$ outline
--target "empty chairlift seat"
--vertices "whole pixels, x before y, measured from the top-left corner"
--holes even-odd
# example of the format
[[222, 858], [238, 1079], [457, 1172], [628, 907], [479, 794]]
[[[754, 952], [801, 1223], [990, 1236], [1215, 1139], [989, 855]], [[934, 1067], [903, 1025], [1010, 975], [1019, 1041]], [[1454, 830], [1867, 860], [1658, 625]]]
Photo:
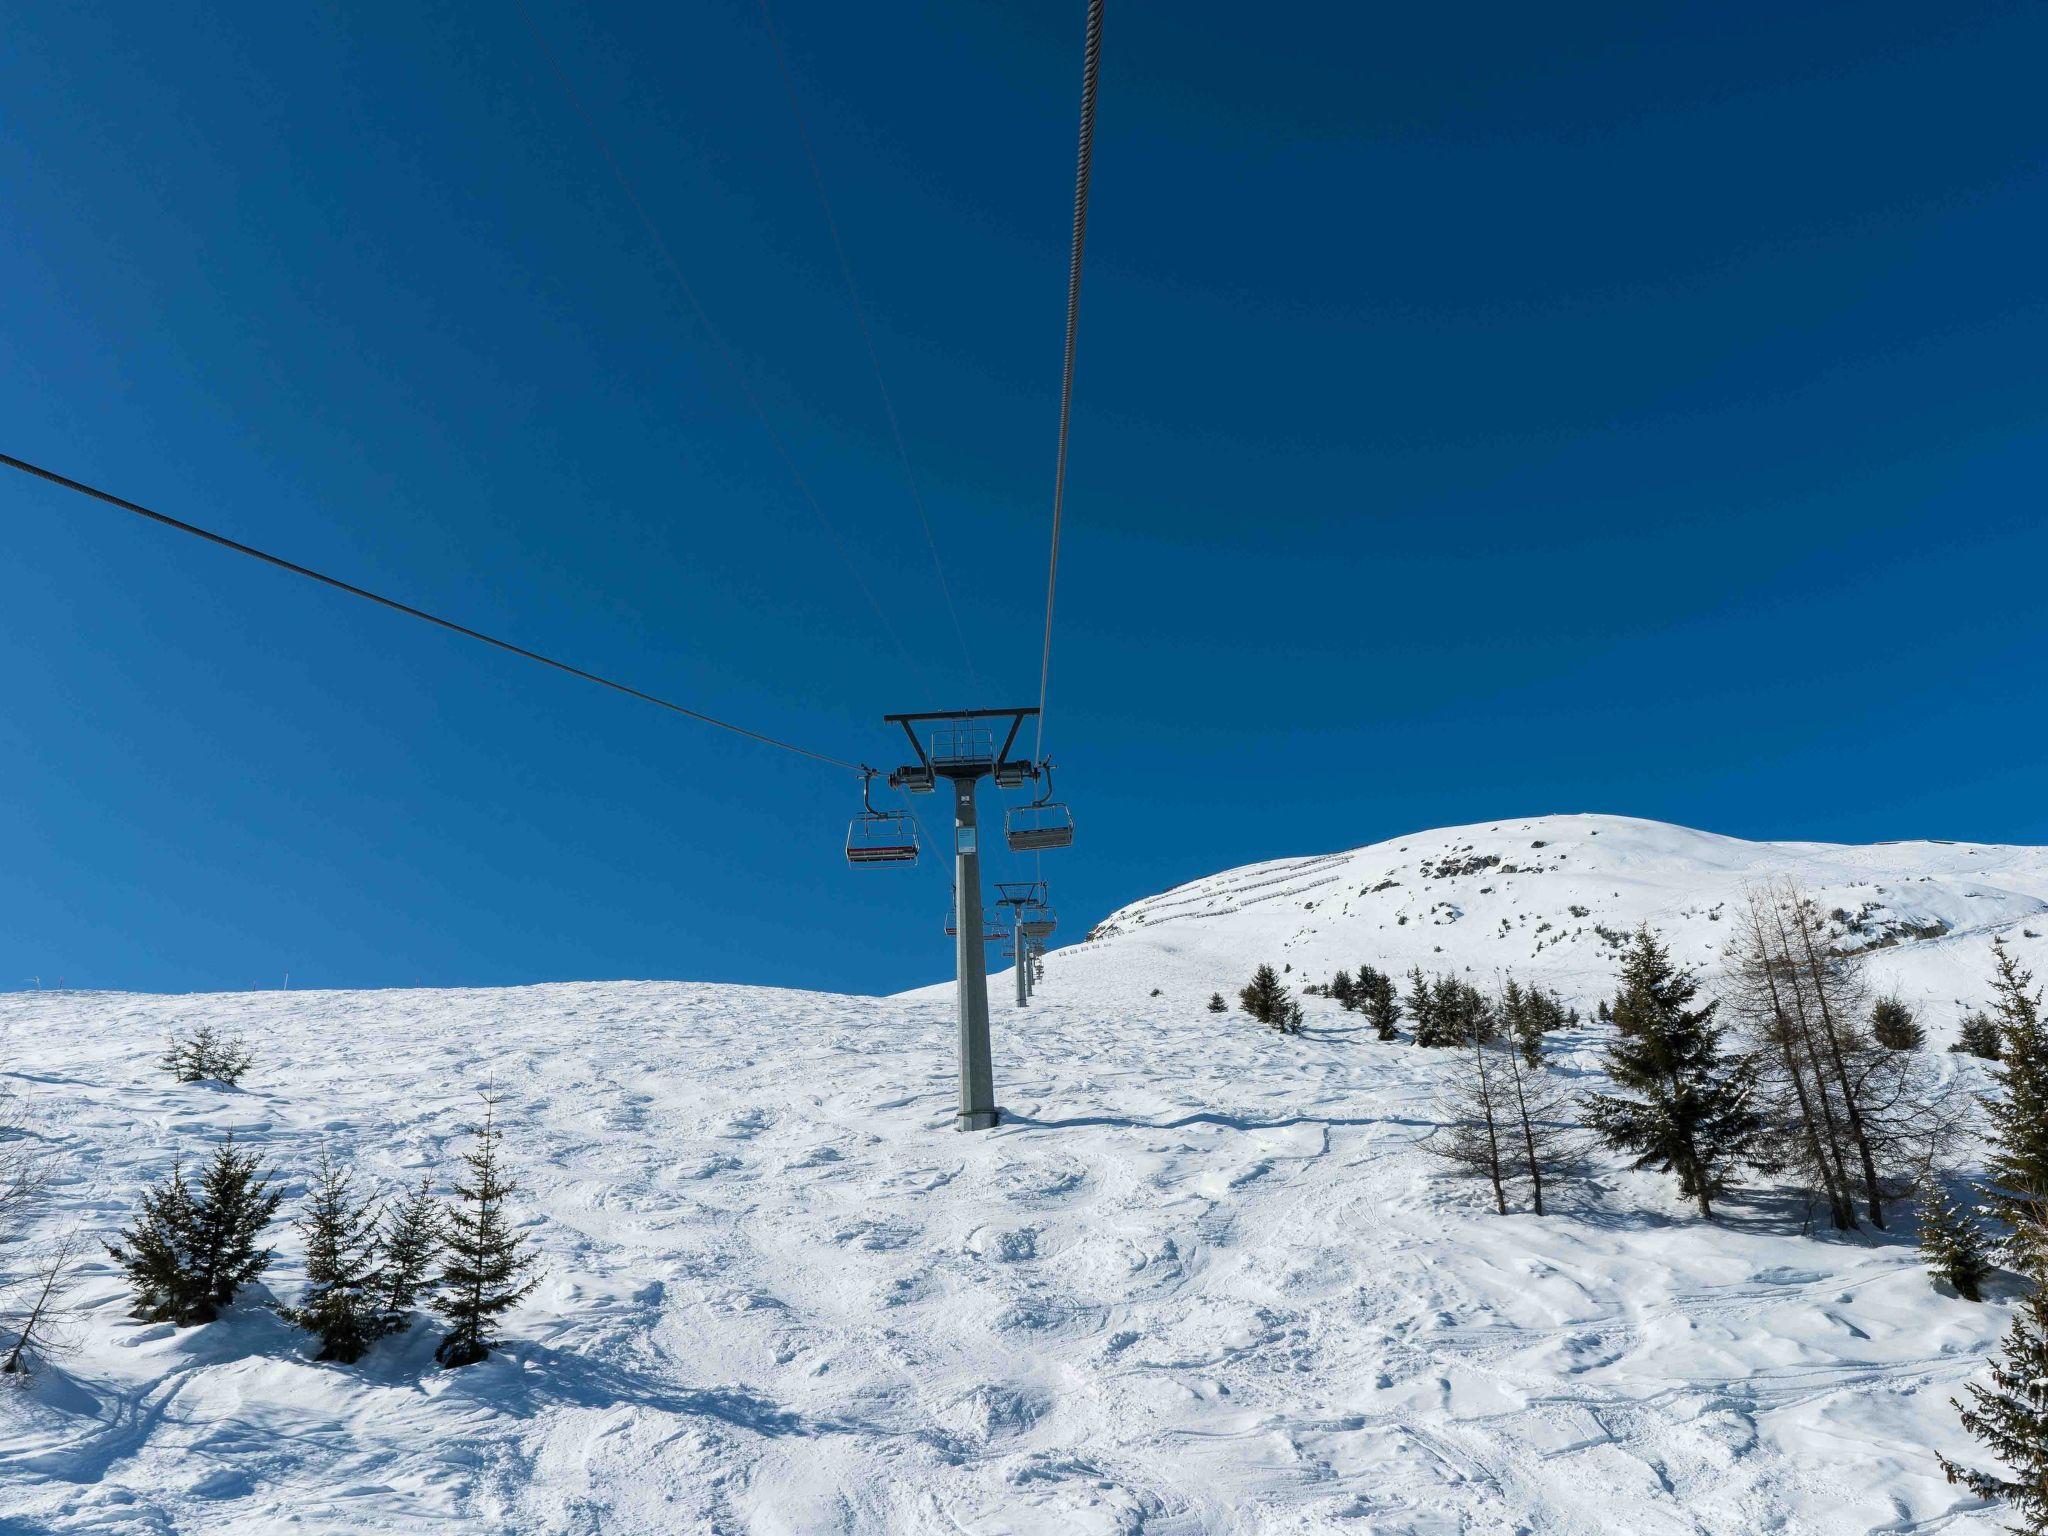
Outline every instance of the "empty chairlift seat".
[[1028, 939], [1041, 939], [1052, 934], [1057, 928], [1056, 912], [1049, 908], [1039, 908], [1026, 913], [1020, 925], [1023, 933]]
[[1005, 823], [1008, 846], [1015, 851], [1036, 851], [1069, 847], [1073, 841], [1073, 819], [1069, 809], [1064, 803], [1045, 801], [1014, 807], [1007, 812]]
[[852, 864], [914, 864], [918, 858], [919, 848], [913, 825], [907, 813], [879, 811], [860, 815], [849, 826], [846, 848], [847, 860]]

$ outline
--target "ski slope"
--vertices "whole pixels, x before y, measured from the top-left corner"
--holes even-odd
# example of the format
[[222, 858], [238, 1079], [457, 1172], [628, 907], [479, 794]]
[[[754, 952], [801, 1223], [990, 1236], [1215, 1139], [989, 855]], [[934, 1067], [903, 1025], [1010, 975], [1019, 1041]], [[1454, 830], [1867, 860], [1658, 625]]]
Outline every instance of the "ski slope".
[[[1322, 981], [1337, 963], [1515, 969], [1589, 1004], [1610, 989], [1605, 927], [1654, 916], [1690, 957], [1710, 961], [1714, 910], [1759, 871], [1793, 868], [1872, 932], [1928, 932], [1870, 951], [1869, 967], [1922, 1003], [1937, 1035], [1982, 994], [1989, 936], [2004, 931], [2036, 962], [2048, 869], [2040, 851], [1961, 845], [1755, 845], [1605, 816], [1491, 824], [1229, 873], [1133, 906], [1049, 959], [1045, 992], [1021, 1015], [993, 983], [1000, 1130], [952, 1132], [952, 1018], [944, 990], [883, 999], [656, 982], [484, 990], [159, 996], [53, 993], [0, 996], [0, 1076], [64, 1162], [41, 1232], [125, 1221], [139, 1187], [230, 1130], [274, 1158], [294, 1206], [317, 1151], [330, 1146], [388, 1187], [452, 1174], [479, 1086], [498, 1086], [519, 1218], [547, 1265], [502, 1354], [465, 1372], [437, 1370], [426, 1325], [353, 1368], [324, 1365], [250, 1293], [224, 1321], [192, 1331], [136, 1324], [105, 1261], [81, 1277], [67, 1354], [25, 1391], [0, 1391], [0, 1532], [1129, 1533], [1992, 1533], [1998, 1514], [1941, 1481], [1932, 1453], [1972, 1454], [1947, 1403], [1995, 1345], [2005, 1312], [1936, 1293], [1905, 1235], [1803, 1236], [1797, 1207], [1766, 1189], [1709, 1227], [1679, 1209], [1667, 1180], [1603, 1168], [1547, 1218], [1495, 1216], [1424, 1151], [1436, 1054], [1378, 1042], [1320, 998], [1294, 1040], [1200, 1006], [1265, 958]], [[260, 1056], [240, 1090], [174, 1083], [154, 1065], [166, 1032], [206, 1018], [247, 1033]], [[1566, 1038], [1557, 1069], [1593, 1083], [1602, 1030], [1591, 1024]], [[266, 1293], [288, 1298], [299, 1284], [299, 1240], [282, 1225]], [[1440, 873], [1491, 852], [1544, 873]]]

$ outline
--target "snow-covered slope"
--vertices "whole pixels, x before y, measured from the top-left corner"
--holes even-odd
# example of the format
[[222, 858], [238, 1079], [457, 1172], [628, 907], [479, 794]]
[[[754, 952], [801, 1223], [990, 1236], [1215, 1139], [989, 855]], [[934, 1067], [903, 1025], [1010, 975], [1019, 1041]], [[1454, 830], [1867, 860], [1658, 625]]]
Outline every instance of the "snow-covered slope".
[[1615, 950], [1638, 923], [1649, 922], [1679, 957], [1711, 976], [1728, 936], [1728, 911], [1754, 881], [1790, 874], [1829, 912], [1838, 949], [1857, 953], [1876, 988], [1897, 991], [1922, 1012], [1941, 1045], [1961, 1012], [1986, 1000], [1992, 938], [2003, 936], [2024, 963], [2048, 973], [2048, 849], [1922, 840], [1861, 846], [1738, 840], [1663, 823], [1614, 816], [1552, 815], [1423, 832], [1346, 852], [1272, 861], [1212, 875], [1118, 910], [1081, 942], [1049, 958], [1063, 984], [1102, 998], [1223, 990], [1230, 997], [1261, 961], [1318, 982], [1365, 962], [1393, 972], [1455, 970], [1484, 985], [1502, 972], [1544, 984], [1586, 1007], [1612, 992]]
[[[252, 1295], [221, 1322], [191, 1331], [135, 1324], [104, 1261], [84, 1275], [68, 1354], [26, 1391], [0, 1391], [0, 1532], [233, 1533], [1110, 1532], [1842, 1533], [1916, 1529], [1989, 1536], [1998, 1518], [1941, 1480], [1932, 1453], [1970, 1454], [1947, 1400], [1981, 1366], [2005, 1312], [1935, 1293], [1904, 1235], [1802, 1236], [1800, 1211], [1763, 1190], [1707, 1227], [1676, 1206], [1667, 1180], [1605, 1170], [1546, 1218], [1492, 1216], [1424, 1152], [1437, 1054], [1375, 1041], [1320, 999], [1291, 1040], [1199, 1005], [1266, 957], [1318, 978], [1339, 964], [1513, 966], [1591, 1000], [1607, 990], [1604, 927], [1652, 916], [1699, 959], [1719, 934], [1709, 915], [1751, 872], [1792, 863], [1869, 930], [1950, 929], [1872, 953], [1933, 1006], [1980, 998], [1984, 934], [2001, 923], [2023, 944], [2048, 886], [2039, 852], [1923, 844], [1871, 849], [1745, 844], [1617, 818], [1541, 818], [1235, 872], [1119, 913], [1092, 942], [1054, 953], [1041, 999], [1019, 1015], [995, 986], [999, 1130], [952, 1132], [952, 1026], [945, 998], [861, 999], [733, 987], [622, 983], [483, 991], [223, 995], [13, 994], [0, 999], [0, 1078], [65, 1161], [40, 1232], [118, 1226], [142, 1185], [231, 1130], [272, 1158], [295, 1205], [314, 1156], [329, 1146], [389, 1188], [451, 1174], [478, 1086], [497, 1083], [521, 1218], [548, 1265], [503, 1354], [461, 1373], [436, 1370], [426, 1325], [353, 1368], [324, 1365]], [[260, 1059], [239, 1091], [174, 1083], [155, 1066], [165, 1032], [206, 1018], [252, 1036]], [[302, 1276], [299, 1239], [281, 1225], [268, 1294], [291, 1297]], [[1556, 1069], [1590, 1081], [1602, 1034], [1592, 1024], [1566, 1038]], [[1446, 875], [1441, 861], [1499, 854], [1483, 873]], [[1940, 1071], [1975, 1075], [1975, 1061], [1938, 1054]]]

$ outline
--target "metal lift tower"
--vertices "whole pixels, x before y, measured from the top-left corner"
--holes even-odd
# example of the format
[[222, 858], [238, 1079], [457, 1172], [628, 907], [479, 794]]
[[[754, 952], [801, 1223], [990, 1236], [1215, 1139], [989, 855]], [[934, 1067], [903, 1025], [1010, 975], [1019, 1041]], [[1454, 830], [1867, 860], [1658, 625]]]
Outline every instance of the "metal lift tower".
[[[1009, 756], [1024, 720], [1039, 713], [1031, 708], [891, 714], [884, 721], [902, 726], [918, 759], [889, 774], [890, 785], [910, 793], [933, 793], [940, 779], [951, 781], [954, 795], [955, 913], [960, 1082], [956, 1129], [989, 1129], [1000, 1121], [993, 1090], [975, 791], [981, 778], [992, 777], [1000, 787], [1014, 787], [1039, 776], [1037, 766]], [[1008, 723], [999, 748], [995, 742], [999, 721]]]
[[999, 905], [1010, 909], [1011, 952], [1015, 958], [1015, 1002], [1019, 1008], [1027, 1006], [1030, 992], [1028, 947], [1030, 927], [1029, 916], [1044, 905], [1046, 888], [1043, 881], [1027, 882], [997, 882]]

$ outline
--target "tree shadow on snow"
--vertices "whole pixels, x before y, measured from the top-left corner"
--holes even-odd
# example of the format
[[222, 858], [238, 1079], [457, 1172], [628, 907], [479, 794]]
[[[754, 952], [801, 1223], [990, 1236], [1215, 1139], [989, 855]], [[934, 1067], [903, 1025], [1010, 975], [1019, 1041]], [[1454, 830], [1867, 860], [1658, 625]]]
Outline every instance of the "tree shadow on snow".
[[1368, 1126], [1423, 1126], [1429, 1122], [1407, 1116], [1342, 1116], [1303, 1114], [1267, 1119], [1209, 1111], [1193, 1112], [1175, 1119], [1151, 1120], [1115, 1115], [1086, 1115], [1046, 1120], [1006, 1109], [1001, 1112], [1000, 1126], [1050, 1130], [1097, 1126], [1153, 1130], [1172, 1130], [1207, 1124], [1242, 1131], [1276, 1130], [1305, 1126], [1363, 1127]]
[[845, 1428], [834, 1422], [807, 1418], [742, 1387], [689, 1387], [572, 1351], [515, 1340], [477, 1364], [446, 1372], [447, 1392], [467, 1396], [490, 1409], [526, 1418], [550, 1407], [638, 1407], [676, 1415], [704, 1417], [767, 1437], [814, 1436]]

